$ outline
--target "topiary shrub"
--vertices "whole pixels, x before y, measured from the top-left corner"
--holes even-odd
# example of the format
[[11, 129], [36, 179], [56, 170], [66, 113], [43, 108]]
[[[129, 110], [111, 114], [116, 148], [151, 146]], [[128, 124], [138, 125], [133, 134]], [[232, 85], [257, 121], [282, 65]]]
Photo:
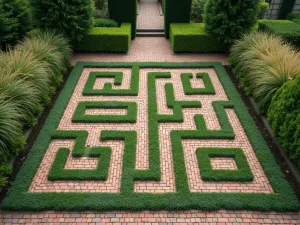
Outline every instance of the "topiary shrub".
[[192, 1], [191, 16], [191, 21], [197, 23], [201, 23], [203, 20], [204, 9], [205, 3], [208, 1], [206, 0], [194, 0]]
[[263, 19], [265, 14], [266, 14], [267, 11], [269, 7], [269, 3], [264, 0], [260, 0], [259, 6], [258, 17], [259, 19]]
[[64, 1], [42, 0], [31, 0], [32, 13], [35, 25], [40, 28], [47, 28], [56, 29], [63, 33], [72, 40], [80, 41], [83, 37], [88, 31], [92, 22], [93, 6], [93, 0], [72, 0]]
[[31, 22], [30, 17], [29, 10], [26, 4], [26, 1], [18, 0], [0, 0], [0, 45], [1, 49], [5, 49], [10, 45], [15, 45], [31, 28]]
[[220, 41], [230, 44], [234, 40], [239, 38], [244, 31], [249, 31], [255, 24], [258, 16], [259, 8], [259, 4], [260, 0], [208, 0], [205, 6], [204, 20], [206, 32], [213, 35]]
[[277, 137], [279, 142], [285, 150], [294, 161], [300, 169], [300, 74], [294, 80], [287, 83], [281, 87], [273, 98], [268, 113], [268, 120], [276, 137]]

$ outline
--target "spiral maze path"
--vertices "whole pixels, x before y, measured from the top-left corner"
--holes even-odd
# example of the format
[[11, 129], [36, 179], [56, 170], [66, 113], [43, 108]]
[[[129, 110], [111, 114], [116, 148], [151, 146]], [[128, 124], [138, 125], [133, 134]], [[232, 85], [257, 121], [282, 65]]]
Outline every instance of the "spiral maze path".
[[14, 184], [2, 204], [4, 209], [15, 210], [211, 210], [225, 209], [230, 210], [274, 210], [279, 211], [296, 210], [299, 206], [296, 197], [284, 178], [264, 140], [260, 134], [234, 86], [220, 63], [104, 63], [78, 62], [59, 97]]

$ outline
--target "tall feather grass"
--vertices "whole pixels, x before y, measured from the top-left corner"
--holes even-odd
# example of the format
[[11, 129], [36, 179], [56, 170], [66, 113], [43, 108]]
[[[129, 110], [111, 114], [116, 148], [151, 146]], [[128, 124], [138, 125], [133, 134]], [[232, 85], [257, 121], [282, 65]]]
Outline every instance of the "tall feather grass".
[[244, 87], [255, 99], [259, 105], [262, 113], [266, 113], [267, 110], [276, 91], [286, 82], [294, 79], [296, 75], [300, 74], [300, 53], [298, 52], [290, 45], [281, 38], [277, 36], [263, 32], [252, 32], [254, 33], [245, 34], [242, 39], [235, 42], [231, 49], [231, 63], [237, 76], [242, 79]]
[[10, 156], [24, 147], [25, 140], [22, 129], [25, 126], [31, 125], [36, 121], [35, 116], [42, 110], [42, 105], [49, 101], [52, 91], [62, 78], [62, 75], [70, 64], [71, 50], [68, 40], [61, 35], [51, 31], [45, 31], [26, 38], [15, 49], [11, 49], [7, 52], [0, 52], [0, 170], [4, 168], [7, 173], [0, 173], [0, 190], [7, 180], [9, 172], [5, 165], [6, 161], [9, 160]]
[[8, 146], [12, 146], [15, 145], [16, 139], [16, 137], [20, 135], [21, 131], [21, 127], [22, 125], [19, 119], [21, 115], [18, 109], [17, 105], [10, 101], [8, 101], [0, 95], [0, 160], [2, 161], [8, 158]]
[[42, 32], [32, 32], [29, 37], [37, 39], [48, 43], [52, 46], [56, 48], [58, 52], [60, 52], [63, 58], [63, 60], [65, 67], [69, 67], [70, 65], [70, 61], [72, 53], [72, 49], [69, 40], [66, 38], [61, 34], [56, 32], [56, 31], [48, 29], [47, 29]]

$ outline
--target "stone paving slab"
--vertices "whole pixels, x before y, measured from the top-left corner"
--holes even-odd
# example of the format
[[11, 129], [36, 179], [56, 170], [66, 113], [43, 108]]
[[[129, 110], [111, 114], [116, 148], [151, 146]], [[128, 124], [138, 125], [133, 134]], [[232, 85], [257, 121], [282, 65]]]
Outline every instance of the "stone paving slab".
[[72, 65], [74, 65], [79, 61], [102, 62], [220, 62], [225, 65], [229, 64], [228, 63], [228, 55], [220, 53], [189, 53], [173, 54], [169, 40], [163, 37], [138, 37], [132, 41], [129, 53], [92, 53], [75, 53], [72, 58]]

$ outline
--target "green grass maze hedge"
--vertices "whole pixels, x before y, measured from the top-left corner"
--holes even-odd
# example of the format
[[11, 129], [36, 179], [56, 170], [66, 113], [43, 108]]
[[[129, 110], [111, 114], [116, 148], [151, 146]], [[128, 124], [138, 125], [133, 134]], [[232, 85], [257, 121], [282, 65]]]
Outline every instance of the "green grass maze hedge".
[[[222, 209], [273, 210], [277, 211], [292, 210], [299, 210], [299, 203], [293, 191], [286, 181], [268, 147], [255, 125], [244, 104], [222, 65], [216, 62], [201, 63], [114, 63], [78, 62], [60, 95], [15, 181], [1, 205], [1, 209], [20, 210], [180, 210], [192, 209], [213, 210]], [[85, 68], [106, 68], [110, 70], [117, 68], [131, 69], [131, 81], [129, 89], [115, 89], [111, 83], [105, 83], [103, 89], [94, 89], [95, 79], [108, 78], [113, 78], [113, 84], [117, 86], [122, 85], [123, 79], [123, 72], [91, 72], [83, 89], [82, 96], [105, 96], [109, 98], [120, 97], [118, 101], [80, 101], [72, 118], [73, 124], [91, 123], [96, 124], [114, 123], [119, 124], [136, 123], [139, 104], [135, 102], [121, 100], [125, 97], [138, 95], [141, 69], [156, 70], [147, 74], [148, 127], [149, 165], [148, 169], [136, 169], [137, 131], [131, 130], [103, 130], [98, 138], [102, 141], [122, 141], [124, 145], [122, 164], [122, 174], [118, 193], [102, 192], [32, 192], [28, 191], [34, 177], [37, 172], [50, 143], [54, 140], [75, 140], [75, 146], [71, 149], [63, 147], [59, 148], [47, 178], [51, 182], [62, 180], [77, 181], [107, 181], [112, 151], [110, 146], [86, 146], [87, 139], [90, 134], [85, 130], [59, 130], [58, 126], [82, 73]], [[256, 193], [194, 192], [190, 191], [184, 153], [183, 141], [203, 139], [234, 140], [236, 136], [226, 113], [227, 109], [233, 109], [238, 118], [269, 181], [274, 193]], [[170, 135], [176, 192], [156, 194], [134, 191], [134, 181], [161, 181], [161, 165], [159, 141], [159, 123], [182, 123], [184, 119], [183, 108], [191, 108], [200, 109], [204, 107], [201, 102], [202, 96], [214, 95], [216, 91], [209, 74], [200, 71], [207, 68], [214, 69], [228, 97], [228, 101], [214, 101], [212, 105], [220, 125], [220, 130], [212, 130], [208, 129], [203, 115], [199, 113], [194, 116], [195, 129], [177, 130], [171, 130]], [[210, 182], [251, 182], [254, 178], [246, 157], [241, 149], [216, 146], [204, 148], [198, 147], [196, 153], [202, 181]], [[167, 107], [172, 110], [173, 114], [158, 114], [157, 81], [161, 79], [167, 80], [172, 77], [172, 72], [165, 72], [173, 69], [194, 69], [199, 71], [196, 75], [196, 79], [202, 79], [205, 87], [201, 88], [193, 88], [190, 81], [192, 75], [188, 73], [182, 73], [180, 79], [186, 96], [196, 95], [198, 100], [185, 100], [177, 99], [175, 86], [171, 81], [164, 84], [164, 89]], [[70, 153], [73, 158], [99, 158], [99, 163], [95, 169], [66, 169], [65, 164]], [[238, 169], [234, 170], [213, 170], [209, 162], [212, 157], [230, 158], [234, 159]], [[126, 109], [126, 115], [90, 115], [85, 112], [86, 108], [117, 109]], [[158, 69], [165, 70], [160, 73]]]

